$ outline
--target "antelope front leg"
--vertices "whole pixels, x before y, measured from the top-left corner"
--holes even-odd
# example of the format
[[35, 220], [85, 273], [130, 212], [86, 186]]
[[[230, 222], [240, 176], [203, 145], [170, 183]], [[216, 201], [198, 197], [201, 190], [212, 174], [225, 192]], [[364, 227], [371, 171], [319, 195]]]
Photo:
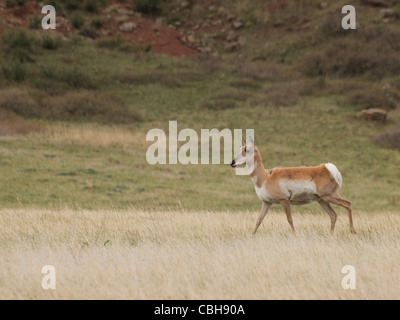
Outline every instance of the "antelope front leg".
[[265, 216], [268, 211], [269, 207], [270, 209], [271, 204], [263, 201], [262, 204], [261, 212], [256, 224], [255, 228], [253, 232], [253, 236], [255, 234], [257, 230]]
[[280, 203], [284, 209], [287, 217], [287, 219], [291, 227], [293, 233], [295, 233], [295, 231], [294, 227], [291, 213], [291, 209], [289, 201], [285, 200], [279, 200]]

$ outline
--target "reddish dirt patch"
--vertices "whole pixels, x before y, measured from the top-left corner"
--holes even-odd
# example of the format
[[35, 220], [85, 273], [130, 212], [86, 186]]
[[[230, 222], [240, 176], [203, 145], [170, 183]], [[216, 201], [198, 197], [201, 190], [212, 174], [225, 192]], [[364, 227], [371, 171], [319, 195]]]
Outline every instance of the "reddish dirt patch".
[[283, 0], [279, 0], [274, 2], [268, 3], [267, 8], [267, 10], [271, 12], [275, 11], [279, 9], [285, 9], [287, 5], [285, 1]]
[[[110, 19], [105, 26], [107, 29], [112, 30], [115, 36], [115, 32], [120, 34], [125, 38], [135, 43], [139, 43], [145, 46], [150, 44], [153, 52], [160, 54], [164, 54], [181, 57], [185, 57], [197, 53], [197, 50], [191, 48], [183, 44], [180, 40], [181, 34], [175, 29], [169, 26], [160, 24], [147, 17], [141, 17], [133, 15], [129, 15], [123, 22], [117, 20], [122, 16], [118, 12], [119, 9], [124, 9], [132, 13], [132, 9], [130, 4], [125, 4], [118, 1], [113, 1], [104, 11], [111, 11]], [[122, 32], [119, 28], [121, 24], [130, 22], [134, 23], [136, 27], [132, 32]], [[117, 13], [112, 13], [114, 11]]]
[[[1, 19], [3, 23], [6, 27], [17, 27], [22, 26], [27, 27], [29, 23], [29, 17], [35, 15], [41, 15], [41, 11], [36, 1], [27, 1], [25, 5], [21, 6], [18, 6], [7, 8], [3, 3], [0, 8], [1, 15]], [[4, 26], [3, 29], [0, 25], [0, 32], [4, 30]]]
[[[110, 2], [110, 5], [105, 8], [100, 9], [96, 14], [106, 21], [102, 28], [100, 38], [109, 38], [119, 33], [125, 38], [132, 42], [146, 46], [151, 45], [152, 51], [158, 54], [164, 54], [181, 57], [186, 57], [196, 53], [198, 51], [185, 45], [180, 41], [181, 34], [175, 29], [166, 25], [158, 25], [153, 19], [134, 15], [130, 3], [121, 3], [116, 0]], [[45, 15], [41, 14], [41, 9], [36, 1], [27, 1], [25, 5], [10, 8], [6, 8], [4, 4], [0, 4], [0, 34], [7, 29], [21, 27], [28, 27], [29, 23], [29, 17], [36, 15], [41, 18]], [[75, 34], [80, 31], [72, 27], [68, 19], [60, 15], [57, 15], [57, 27], [56, 32], [63, 34]], [[127, 22], [132, 22], [137, 26], [130, 32], [124, 32], [119, 29], [120, 25]], [[92, 16], [87, 16], [88, 26]], [[121, 22], [121, 16], [125, 17]], [[125, 9], [125, 13], [120, 12]]]
[[136, 26], [132, 32], [123, 32], [119, 30], [119, 25], [116, 21], [111, 22], [111, 29], [115, 30], [125, 38], [135, 43], [139, 43], [145, 46], [150, 44], [153, 52], [160, 54], [164, 54], [181, 57], [186, 57], [197, 53], [197, 51], [181, 43], [180, 39], [181, 35], [178, 31], [171, 27], [166, 25], [158, 25], [150, 19], [139, 17], [132, 17], [123, 22], [126, 23], [133, 22]]

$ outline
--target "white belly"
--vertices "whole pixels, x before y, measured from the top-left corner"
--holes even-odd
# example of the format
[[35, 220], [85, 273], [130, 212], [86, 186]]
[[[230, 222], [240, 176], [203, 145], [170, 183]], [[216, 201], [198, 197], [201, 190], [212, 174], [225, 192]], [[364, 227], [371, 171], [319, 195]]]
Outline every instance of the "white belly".
[[317, 193], [316, 186], [314, 182], [309, 180], [281, 180], [279, 184], [281, 189], [281, 190], [289, 201], [294, 204], [304, 204], [312, 202], [319, 198]]

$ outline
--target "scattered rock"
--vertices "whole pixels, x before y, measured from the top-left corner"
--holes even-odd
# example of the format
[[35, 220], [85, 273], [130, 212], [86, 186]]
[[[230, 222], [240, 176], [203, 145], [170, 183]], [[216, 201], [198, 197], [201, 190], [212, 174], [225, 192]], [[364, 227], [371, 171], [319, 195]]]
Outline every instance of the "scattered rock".
[[196, 41], [195, 37], [193, 35], [189, 35], [187, 38], [188, 43], [190, 44], [194, 44]]
[[222, 15], [226, 14], [226, 9], [222, 6], [221, 5], [218, 9], [218, 14]]
[[239, 20], [235, 20], [232, 24], [232, 25], [235, 29], [239, 29], [243, 27], [244, 26], [242, 21]]
[[392, 9], [381, 9], [380, 12], [381, 17], [383, 22], [393, 22], [397, 20], [398, 18], [398, 16], [396, 12]]
[[202, 53], [211, 53], [212, 51], [211, 47], [207, 46], [208, 47], [201, 47], [197, 49]]
[[246, 43], [246, 38], [241, 36], [242, 37], [239, 37], [237, 41], [242, 48]]
[[226, 18], [228, 21], [232, 21], [236, 18], [233, 14], [229, 13], [226, 15]]
[[386, 122], [387, 120], [387, 111], [383, 109], [377, 108], [372, 108], [368, 109], [365, 109], [361, 111], [360, 117], [361, 119], [378, 121], [382, 122]]
[[128, 16], [126, 15], [119, 15], [121, 16], [117, 16], [115, 19], [116, 22], [120, 24], [126, 22], [128, 20]]
[[83, 26], [80, 30], [78, 34], [82, 36], [89, 37], [87, 38], [95, 39], [99, 36], [97, 32], [93, 27], [89, 26]]
[[154, 32], [158, 32], [159, 31], [162, 24], [162, 18], [157, 18], [153, 26], [153, 30]]
[[386, 7], [386, 4], [384, 0], [361, 0], [361, 3], [364, 5], [366, 5], [374, 7]]
[[222, 21], [220, 20], [216, 20], [211, 23], [213, 27], [214, 26], [218, 26], [222, 25]]
[[181, 8], [186, 9], [184, 8], [189, 8], [191, 6], [191, 2], [188, 0], [184, 0], [186, 1], [182, 1], [181, 4]]
[[128, 8], [117, 8], [116, 11], [119, 15], [132, 15], [132, 11], [127, 9]]
[[126, 22], [121, 25], [120, 24], [119, 30], [123, 32], [131, 32], [136, 28], [136, 24], [132, 22]]
[[238, 39], [238, 35], [235, 31], [231, 30], [231, 32], [230, 30], [226, 38], [226, 41], [230, 42], [235, 41]]
[[328, 7], [328, 3], [326, 1], [322, 1], [320, 4], [320, 8], [323, 9], [327, 7]]
[[240, 44], [237, 42], [230, 42], [231, 43], [227, 43], [225, 46], [225, 50], [228, 51], [234, 51], [240, 47]]

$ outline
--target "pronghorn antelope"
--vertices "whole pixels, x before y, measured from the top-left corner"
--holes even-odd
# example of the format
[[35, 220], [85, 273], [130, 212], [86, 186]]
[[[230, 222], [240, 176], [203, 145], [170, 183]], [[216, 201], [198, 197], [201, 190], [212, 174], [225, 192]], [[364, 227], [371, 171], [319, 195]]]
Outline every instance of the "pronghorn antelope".
[[[356, 233], [353, 224], [352, 215], [351, 202], [341, 198], [339, 194], [339, 190], [342, 184], [342, 177], [336, 166], [331, 163], [327, 163], [312, 167], [296, 167], [265, 169], [263, 165], [260, 153], [251, 136], [249, 144], [244, 141], [244, 145], [239, 153], [230, 163], [231, 167], [247, 164], [250, 176], [254, 184], [257, 195], [262, 202], [261, 212], [256, 224], [253, 234], [255, 234], [266, 214], [272, 204], [281, 204], [285, 211], [288, 221], [293, 232], [295, 232], [291, 212], [290, 204], [297, 205], [308, 204], [316, 200], [330, 217], [331, 221], [330, 233], [333, 234], [335, 223], [337, 218], [337, 214], [331, 207], [331, 203], [347, 208], [351, 233]], [[254, 156], [254, 162], [249, 160]]]

